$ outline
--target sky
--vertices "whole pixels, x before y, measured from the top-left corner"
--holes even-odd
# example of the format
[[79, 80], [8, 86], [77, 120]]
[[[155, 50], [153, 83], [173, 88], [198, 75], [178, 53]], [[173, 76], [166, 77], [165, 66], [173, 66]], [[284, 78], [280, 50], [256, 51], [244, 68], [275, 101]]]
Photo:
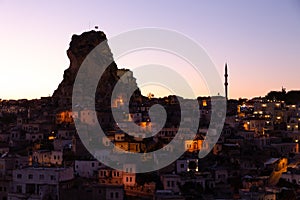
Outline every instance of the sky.
[[[62, 80], [64, 70], [68, 68], [69, 62], [66, 53], [72, 35], [93, 29], [97, 25], [109, 38], [129, 30], [146, 27], [154, 27], [170, 29], [182, 33], [191, 38], [204, 48], [216, 66], [221, 78], [224, 72], [224, 63], [228, 62], [229, 80], [229, 98], [264, 96], [271, 90], [280, 90], [282, 86], [290, 90], [300, 89], [299, 79], [300, 69], [300, 1], [296, 0], [269, 0], [237, 1], [231, 0], [221, 1], [209, 0], [205, 1], [191, 0], [187, 1], [171, 0], [147, 0], [75, 1], [44, 1], [0, 0], [0, 23], [1, 27], [0, 36], [0, 99], [38, 98], [51, 95]], [[122, 63], [116, 63], [120, 66], [130, 68]], [[131, 65], [127, 61], [126, 65]]]

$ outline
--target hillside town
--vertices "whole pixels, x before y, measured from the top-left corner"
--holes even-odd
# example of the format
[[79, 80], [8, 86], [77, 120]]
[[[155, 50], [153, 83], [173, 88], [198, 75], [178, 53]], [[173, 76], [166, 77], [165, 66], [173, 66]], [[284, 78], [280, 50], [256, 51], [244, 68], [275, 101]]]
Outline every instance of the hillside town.
[[[284, 88], [280, 91], [272, 91], [265, 96], [248, 99], [228, 99], [227, 64], [225, 76], [226, 97], [217, 96], [211, 97], [197, 97], [198, 107], [192, 107], [190, 111], [199, 113], [200, 122], [196, 132], [188, 127], [196, 119], [184, 118], [185, 125], [181, 130], [184, 135], [192, 135], [193, 139], [182, 137], [181, 148], [185, 151], [177, 160], [161, 169], [144, 173], [136, 173], [138, 166], [131, 160], [119, 164], [123, 170], [113, 169], [98, 160], [112, 160], [110, 152], [102, 151], [96, 156], [86, 148], [76, 128], [76, 121], [92, 126], [100, 124], [105, 132], [106, 137], [96, 137], [103, 150], [110, 147], [113, 152], [123, 151], [145, 154], [140, 162], [146, 165], [149, 160], [155, 161], [156, 157], [147, 157], [148, 153], [162, 148], [167, 156], [178, 149], [170, 143], [179, 131], [180, 113], [179, 97], [172, 95], [162, 98], [156, 98], [152, 95], [145, 97], [137, 90], [132, 97], [121, 94], [111, 102], [111, 95], [105, 95], [113, 89], [99, 86], [96, 93], [96, 105], [97, 115], [93, 115], [93, 109], [83, 106], [78, 110], [72, 110], [72, 86], [78, 70], [86, 55], [98, 44], [106, 38], [102, 31], [92, 31], [73, 36], [67, 53], [70, 59], [70, 67], [65, 71], [63, 80], [52, 96], [29, 100], [25, 99], [15, 100], [0, 100], [0, 200], [19, 200], [23, 199], [34, 200], [94, 199], [113, 200], [179, 200], [218, 199], [271, 200], [300, 199], [300, 156], [299, 152], [300, 134], [300, 91], [288, 91]], [[227, 107], [225, 123], [220, 125], [222, 132], [217, 142], [206, 157], [198, 158], [199, 152], [209, 149], [206, 142], [211, 120], [212, 101], [216, 99], [226, 99]], [[149, 115], [149, 109], [155, 104], [163, 105], [167, 112], [168, 119], [164, 127], [154, 136], [146, 137], [149, 131], [156, 128]], [[102, 79], [103, 85], [112, 85], [126, 72], [131, 72], [126, 69], [118, 69], [114, 62]], [[123, 106], [123, 102], [130, 100], [130, 113], [124, 114], [123, 123], [115, 123], [108, 107], [116, 108]], [[141, 127], [136, 133], [136, 138], [121, 130], [129, 123], [134, 123]], [[129, 73], [125, 86], [136, 87], [134, 75]], [[184, 99], [185, 104], [189, 104], [190, 100]]]

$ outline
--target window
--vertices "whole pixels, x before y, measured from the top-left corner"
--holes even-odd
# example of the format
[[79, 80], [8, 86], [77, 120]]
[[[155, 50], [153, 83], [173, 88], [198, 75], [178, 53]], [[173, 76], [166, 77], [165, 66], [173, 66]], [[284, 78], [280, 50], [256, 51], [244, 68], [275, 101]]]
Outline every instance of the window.
[[22, 174], [17, 174], [17, 179], [21, 179], [22, 178]]
[[52, 180], [56, 180], [56, 177], [53, 175], [51, 175], [50, 178]]
[[28, 179], [33, 179], [33, 174], [29, 174], [28, 177]]
[[17, 185], [16, 189], [17, 191], [17, 193], [22, 193], [22, 186], [21, 185]]
[[119, 198], [119, 195], [117, 191], [115, 194], [116, 199], [117, 198]]
[[111, 198], [113, 198], [113, 192], [111, 192], [110, 195]]
[[180, 164], [180, 167], [183, 168], [184, 168], [184, 164]]
[[42, 174], [40, 174], [39, 177], [40, 180], [44, 180], [44, 175]]
[[94, 161], [93, 163], [92, 161], [92, 167], [96, 166], [95, 165]]

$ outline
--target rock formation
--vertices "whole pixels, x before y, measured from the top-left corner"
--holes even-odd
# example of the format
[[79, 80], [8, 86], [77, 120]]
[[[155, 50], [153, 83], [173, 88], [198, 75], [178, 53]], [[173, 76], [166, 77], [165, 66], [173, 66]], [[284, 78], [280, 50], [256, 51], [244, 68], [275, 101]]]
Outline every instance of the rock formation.
[[[53, 94], [53, 99], [58, 108], [63, 110], [67, 109], [71, 109], [72, 105], [72, 94], [74, 82], [79, 69], [84, 60], [88, 55], [95, 47], [101, 43], [105, 44], [101, 54], [105, 59], [113, 61], [107, 68], [100, 80], [98, 84], [96, 95], [96, 102], [100, 108], [109, 107], [111, 100], [111, 94], [115, 85], [120, 77], [117, 75], [123, 74], [124, 69], [118, 70], [116, 63], [113, 60], [113, 56], [107, 43], [107, 39], [105, 34], [101, 31], [88, 31], [90, 32], [85, 32], [80, 35], [73, 35], [70, 44], [69, 48], [67, 51], [68, 58], [70, 59], [70, 64], [69, 68], [64, 71], [63, 79]], [[132, 76], [132, 83], [136, 88], [136, 83], [134, 78]], [[88, 85], [84, 85], [84, 89], [88, 89]], [[135, 94], [140, 95], [139, 90]], [[89, 73], [94, 73], [92, 72], [86, 72]]]

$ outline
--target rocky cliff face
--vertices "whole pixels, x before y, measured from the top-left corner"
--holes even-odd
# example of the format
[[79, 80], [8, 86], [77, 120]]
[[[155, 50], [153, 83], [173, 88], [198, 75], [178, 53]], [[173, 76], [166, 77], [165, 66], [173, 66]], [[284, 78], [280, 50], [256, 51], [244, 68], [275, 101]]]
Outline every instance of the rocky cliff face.
[[[105, 46], [101, 54], [106, 59], [113, 61], [107, 68], [100, 80], [98, 84], [96, 95], [96, 102], [98, 102], [102, 108], [110, 106], [111, 93], [115, 85], [119, 79], [120, 69], [119, 71], [116, 64], [113, 60], [113, 56], [107, 43], [106, 42], [107, 39], [105, 34], [101, 31], [88, 31], [90, 32], [85, 32], [80, 35], [73, 35], [70, 44], [69, 48], [67, 51], [68, 58], [70, 59], [70, 64], [69, 68], [65, 70], [62, 82], [59, 84], [58, 88], [54, 91], [53, 96], [53, 102], [57, 105], [59, 109], [71, 109], [72, 105], [72, 94], [73, 86], [76, 76], [81, 65], [84, 60], [91, 51], [98, 45], [102, 42], [104, 42]], [[89, 89], [86, 85], [84, 89]], [[93, 73], [92, 71], [87, 73]], [[134, 84], [136, 85], [134, 78]]]

